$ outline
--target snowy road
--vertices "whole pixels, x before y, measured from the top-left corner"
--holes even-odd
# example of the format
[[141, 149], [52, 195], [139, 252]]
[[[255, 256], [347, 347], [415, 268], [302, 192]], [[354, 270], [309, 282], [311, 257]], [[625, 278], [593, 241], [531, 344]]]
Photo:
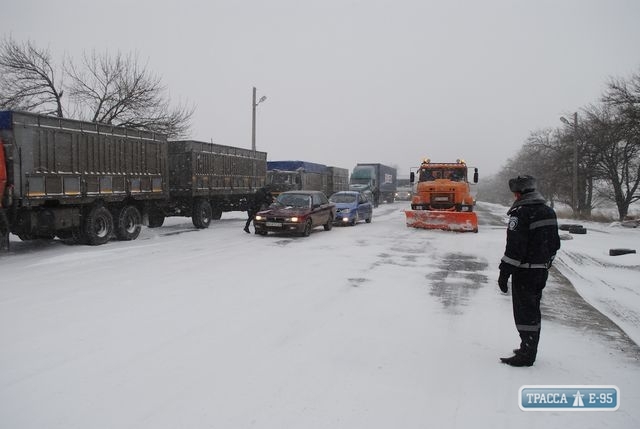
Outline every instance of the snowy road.
[[[512, 321], [510, 296], [500, 294], [496, 287], [497, 266], [504, 247], [504, 228], [495, 214], [482, 211], [479, 234], [407, 229], [402, 203], [377, 207], [372, 223], [324, 231], [316, 228], [309, 238], [248, 235], [242, 232], [243, 214], [226, 214], [208, 230], [195, 231], [187, 219], [174, 219], [162, 229], [144, 229], [140, 239], [132, 242], [114, 242], [98, 247], [68, 246], [58, 242], [36, 243], [12, 242], [13, 252], [0, 258], [0, 344], [0, 426], [10, 428], [393, 428], [632, 427], [640, 427], [640, 350], [622, 330], [587, 304], [557, 271], [552, 276], [544, 295], [544, 319], [539, 359], [533, 368], [509, 368], [497, 362], [519, 342]], [[606, 384], [620, 387], [621, 405], [617, 412], [522, 412], [517, 405], [517, 390], [524, 384]], [[567, 256], [580, 253], [578, 240], [567, 247]], [[559, 268], [577, 270], [566, 261]], [[620, 279], [632, 285], [636, 278]]]

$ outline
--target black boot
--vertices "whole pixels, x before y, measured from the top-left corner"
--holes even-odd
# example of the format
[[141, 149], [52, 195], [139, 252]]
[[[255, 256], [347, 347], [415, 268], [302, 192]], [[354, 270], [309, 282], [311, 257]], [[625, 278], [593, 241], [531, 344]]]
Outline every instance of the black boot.
[[249, 227], [247, 225], [246, 227], [245, 225], [244, 230], [246, 233], [250, 233]]
[[519, 348], [513, 350], [514, 356], [507, 358], [500, 358], [502, 362], [512, 366], [522, 367], [523, 366], [532, 366], [536, 359], [538, 343], [539, 343], [540, 332], [520, 331], [521, 343]]
[[522, 354], [513, 354], [515, 355], [508, 358], [500, 358], [501, 362], [514, 367], [529, 367], [533, 365], [534, 361], [530, 358]]

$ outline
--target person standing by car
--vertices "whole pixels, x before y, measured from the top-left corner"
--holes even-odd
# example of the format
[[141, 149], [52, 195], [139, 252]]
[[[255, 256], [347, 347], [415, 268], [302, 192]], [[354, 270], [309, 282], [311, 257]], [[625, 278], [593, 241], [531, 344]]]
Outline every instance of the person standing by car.
[[251, 205], [248, 210], [248, 218], [245, 225], [244, 230], [246, 233], [250, 233], [249, 227], [251, 223], [254, 219], [256, 214], [270, 205], [273, 201], [273, 196], [270, 191], [270, 185], [266, 185], [258, 189], [254, 195], [253, 201]]
[[500, 359], [503, 363], [517, 367], [532, 366], [536, 358], [541, 328], [540, 300], [548, 277], [548, 270], [560, 246], [556, 213], [552, 208], [546, 205], [543, 197], [536, 189], [536, 179], [528, 174], [508, 180], [509, 188], [514, 193], [515, 201], [508, 212], [509, 218], [505, 251], [499, 266], [500, 272], [498, 283], [500, 290], [504, 293], [508, 293], [508, 278], [512, 279], [512, 297], [514, 321], [521, 340], [520, 347], [514, 350], [514, 356]]

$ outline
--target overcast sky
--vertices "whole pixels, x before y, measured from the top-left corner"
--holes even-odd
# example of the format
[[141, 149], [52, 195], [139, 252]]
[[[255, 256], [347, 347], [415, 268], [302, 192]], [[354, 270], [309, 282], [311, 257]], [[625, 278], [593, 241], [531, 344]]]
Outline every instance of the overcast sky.
[[22, 0], [3, 3], [2, 33], [20, 41], [32, 40], [38, 47], [48, 47], [58, 60], [66, 53], [78, 59], [83, 51], [134, 52], [147, 67], [161, 76], [175, 102], [186, 102], [196, 105], [191, 138], [242, 147], [251, 147], [251, 118], [252, 86], [268, 99], [257, 107], [257, 148], [267, 152], [269, 160], [299, 159], [352, 169], [357, 162], [379, 162], [396, 166], [403, 177], [427, 155], [435, 161], [450, 161], [463, 157], [483, 174], [493, 174], [515, 154], [532, 130], [563, 125], [558, 118], [598, 100], [610, 77], [626, 78], [640, 70], [640, 0], [470, 0], [466, 1], [394, 0], [210, 0], [204, 1], [124, 0], [101, 1], [79, 0], [34, 1]]

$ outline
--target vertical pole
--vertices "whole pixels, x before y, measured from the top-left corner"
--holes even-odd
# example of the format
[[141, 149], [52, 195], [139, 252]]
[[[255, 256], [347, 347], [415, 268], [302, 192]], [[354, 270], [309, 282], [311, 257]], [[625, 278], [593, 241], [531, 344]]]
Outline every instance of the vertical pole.
[[256, 91], [257, 93], [256, 87], [253, 87], [252, 106], [252, 141], [251, 139], [252, 145], [252, 151], [256, 151], [256, 141], [255, 143], [256, 135], [256, 105], [257, 107], [256, 100]]
[[574, 114], [574, 131], [573, 164], [572, 191], [572, 196], [574, 208], [574, 218], [578, 218], [580, 213], [578, 191], [578, 114], [576, 111]]

